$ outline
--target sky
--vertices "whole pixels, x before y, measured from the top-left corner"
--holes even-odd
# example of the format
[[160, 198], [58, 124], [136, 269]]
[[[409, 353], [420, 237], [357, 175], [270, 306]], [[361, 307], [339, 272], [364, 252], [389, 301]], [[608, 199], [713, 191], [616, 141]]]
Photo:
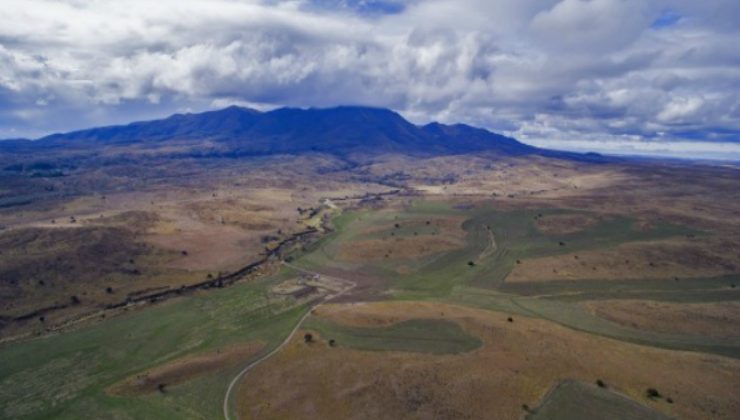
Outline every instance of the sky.
[[161, 117], [177, 112], [197, 112], [236, 104], [265, 110], [283, 106], [306, 107], [361, 105], [392, 108], [413, 122], [467, 123], [509, 135], [536, 146], [584, 151], [720, 159], [740, 159], [740, 0], [147, 0], [0, 0], [0, 138], [34, 138], [54, 132]]

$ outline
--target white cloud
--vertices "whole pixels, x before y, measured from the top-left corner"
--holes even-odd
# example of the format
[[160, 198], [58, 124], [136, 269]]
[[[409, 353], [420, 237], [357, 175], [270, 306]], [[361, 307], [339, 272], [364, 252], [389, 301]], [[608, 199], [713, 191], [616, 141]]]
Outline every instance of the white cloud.
[[[261, 107], [360, 104], [393, 107], [418, 123], [433, 120], [474, 123], [533, 141], [611, 141], [627, 149], [632, 142], [687, 138], [727, 142], [737, 141], [740, 130], [740, 53], [736, 46], [740, 8], [735, 0], [709, 0], [700, 4], [687, 0], [427, 0], [387, 1], [371, 14], [373, 1], [263, 0], [133, 0], [114, 2], [71, 0], [4, 0], [0, 13], [0, 137], [27, 135], [161, 115], [178, 110], [199, 110], [233, 103], [256, 104]], [[653, 29], [650, 24], [668, 10], [681, 17], [670, 25]]]

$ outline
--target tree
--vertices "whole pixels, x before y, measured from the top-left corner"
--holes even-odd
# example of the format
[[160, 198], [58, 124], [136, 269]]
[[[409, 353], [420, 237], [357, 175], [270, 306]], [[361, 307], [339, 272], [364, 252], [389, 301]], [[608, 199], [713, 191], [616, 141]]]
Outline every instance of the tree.
[[80, 299], [76, 295], [72, 295], [70, 299], [73, 304], [75, 304], [75, 305], [80, 303]]
[[306, 333], [304, 336], [304, 342], [309, 343], [313, 342], [313, 337], [311, 333]]
[[601, 388], [606, 388], [606, 384], [600, 379], [597, 379], [596, 382], [597, 386]]
[[334, 339], [330, 339], [329, 341], [329, 345], [330, 347], [334, 347], [336, 343], [336, 342]]
[[113, 288], [109, 286], [109, 287], [106, 288], [106, 292], [109, 294], [112, 294], [113, 292]]
[[165, 393], [167, 384], [163, 383], [159, 383], [157, 386], [158, 391], [161, 393]]
[[474, 261], [468, 261], [468, 265], [471, 267], [474, 267], [476, 265]]

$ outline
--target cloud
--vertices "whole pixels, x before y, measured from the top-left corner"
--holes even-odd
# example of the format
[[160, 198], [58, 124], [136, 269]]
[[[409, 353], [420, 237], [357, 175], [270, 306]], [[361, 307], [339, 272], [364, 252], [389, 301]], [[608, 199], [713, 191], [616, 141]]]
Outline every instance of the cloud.
[[232, 103], [253, 104], [260, 107], [359, 104], [392, 107], [419, 124], [435, 119], [447, 122], [466, 122], [505, 132], [531, 142], [560, 144], [564, 141], [606, 142], [633, 151], [636, 143], [690, 140], [698, 144], [737, 142], [740, 125], [740, 53], [736, 46], [740, 8], [735, 0], [709, 0], [700, 4], [686, 0], [190, 0], [104, 2], [89, 0], [5, 0], [0, 12], [0, 137], [36, 136], [50, 132], [159, 116], [183, 110], [202, 110]]

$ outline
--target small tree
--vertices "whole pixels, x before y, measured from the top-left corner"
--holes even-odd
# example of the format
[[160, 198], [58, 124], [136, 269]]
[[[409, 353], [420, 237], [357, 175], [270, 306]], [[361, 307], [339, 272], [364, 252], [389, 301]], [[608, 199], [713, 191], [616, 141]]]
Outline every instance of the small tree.
[[159, 383], [157, 386], [157, 388], [160, 393], [164, 393], [166, 392], [166, 388], [167, 384], [163, 383]]
[[606, 388], [606, 384], [600, 379], [597, 379], [596, 383], [598, 387], [602, 388]]
[[330, 339], [329, 341], [329, 345], [330, 347], [334, 347], [336, 343], [335, 339]]
[[511, 323], [513, 322], [513, 318], [512, 317], [508, 317], [507, 320], [510, 324]]
[[306, 333], [304, 336], [304, 342], [309, 343], [313, 342], [313, 337], [311, 333]]
[[474, 261], [470, 260], [472, 261], [468, 261], [468, 265], [471, 267], [474, 267], [476, 265]]
[[112, 294], [113, 292], [113, 288], [109, 286], [110, 287], [106, 287], [106, 291], [108, 294]]

